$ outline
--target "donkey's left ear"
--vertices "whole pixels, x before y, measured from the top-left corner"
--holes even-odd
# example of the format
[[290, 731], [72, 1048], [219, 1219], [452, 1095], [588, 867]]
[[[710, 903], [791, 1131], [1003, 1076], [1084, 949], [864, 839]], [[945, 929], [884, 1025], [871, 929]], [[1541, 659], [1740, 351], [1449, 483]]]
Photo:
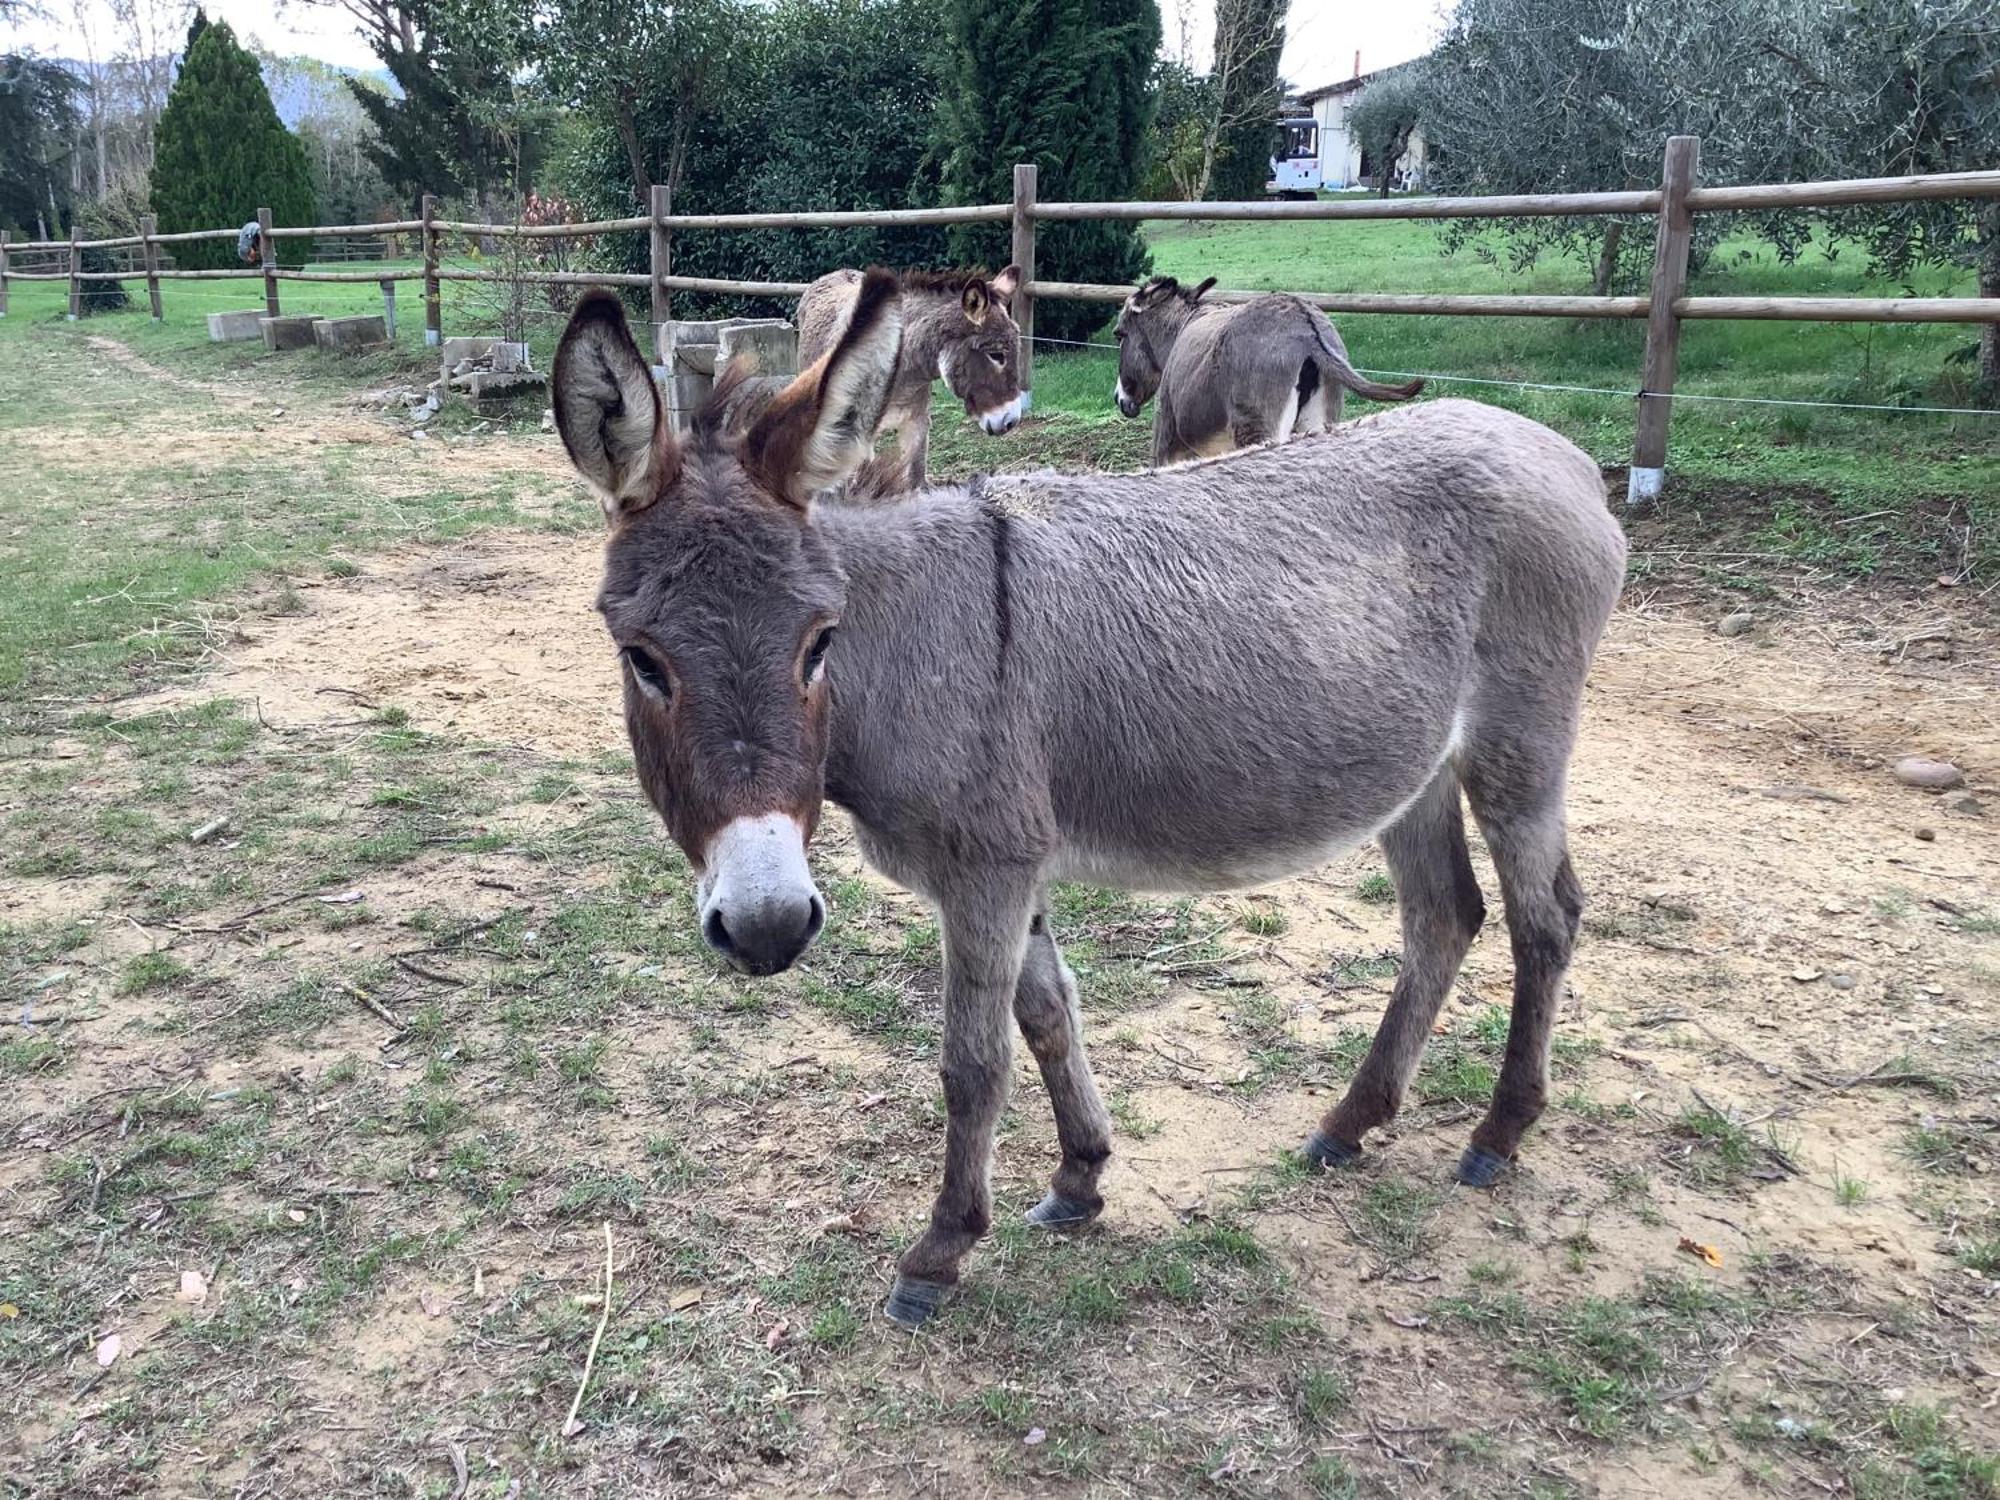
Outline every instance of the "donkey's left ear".
[[967, 319], [976, 326], [983, 324], [987, 317], [991, 301], [987, 285], [982, 278], [976, 275], [968, 279], [963, 289], [961, 299], [962, 308]]
[[1004, 303], [1010, 301], [1018, 290], [1021, 279], [1021, 267], [1010, 263], [990, 281], [990, 291], [994, 299]]
[[613, 294], [601, 290], [588, 293], [573, 313], [556, 354], [552, 385], [556, 424], [574, 465], [599, 498], [608, 519], [614, 521], [649, 506], [673, 480], [679, 468], [680, 453], [667, 429], [649, 365], [632, 340], [622, 305]]
[[813, 495], [842, 481], [873, 453], [876, 433], [888, 400], [902, 343], [902, 314], [896, 274], [874, 266], [865, 273], [846, 329], [836, 347], [774, 398], [750, 430], [744, 445], [745, 466], [774, 495], [804, 510]]
[[1216, 284], [1217, 278], [1213, 277], [1208, 277], [1187, 294], [1187, 301], [1191, 302], [1197, 302]]

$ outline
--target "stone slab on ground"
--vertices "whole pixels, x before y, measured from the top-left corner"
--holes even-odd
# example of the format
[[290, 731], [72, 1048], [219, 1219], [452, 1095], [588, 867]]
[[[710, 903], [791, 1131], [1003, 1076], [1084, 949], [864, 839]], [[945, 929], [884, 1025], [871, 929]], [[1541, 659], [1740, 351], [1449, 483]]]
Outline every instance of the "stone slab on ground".
[[322, 319], [314, 325], [314, 337], [319, 348], [332, 352], [352, 353], [387, 345], [388, 339], [385, 321], [381, 314]]
[[207, 316], [209, 339], [215, 342], [233, 342], [258, 340], [263, 337], [261, 324], [267, 314], [263, 307], [211, 313]]
[[464, 378], [467, 393], [481, 416], [501, 416], [531, 402], [537, 411], [545, 405], [546, 377], [538, 372], [526, 371], [510, 372], [476, 371]]
[[321, 315], [286, 315], [278, 317], [261, 317], [259, 322], [266, 351], [275, 352], [314, 347], [316, 342], [314, 330], [317, 323], [324, 320]]

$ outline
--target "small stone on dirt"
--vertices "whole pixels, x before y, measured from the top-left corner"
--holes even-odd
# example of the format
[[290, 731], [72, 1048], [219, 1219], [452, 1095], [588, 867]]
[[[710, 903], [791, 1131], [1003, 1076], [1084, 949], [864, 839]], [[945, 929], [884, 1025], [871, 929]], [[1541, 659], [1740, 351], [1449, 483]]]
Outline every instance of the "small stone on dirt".
[[1962, 785], [1964, 778], [1960, 769], [1952, 762], [1921, 756], [1909, 756], [1901, 759], [1896, 763], [1894, 773], [1899, 781], [1909, 786], [1933, 790], [1946, 790]]
[[1808, 966], [1801, 966], [1793, 971], [1792, 977], [1797, 982], [1808, 983], [1818, 980], [1821, 976], [1821, 971], [1816, 968]]
[[1916, 839], [1923, 842], [1935, 842], [1937, 835], [1935, 829], [1928, 826], [1917, 826], [1913, 832]]
[[1737, 611], [1723, 617], [1715, 627], [1718, 634], [1724, 637], [1735, 637], [1743, 635], [1750, 631], [1756, 623], [1756, 618], [1752, 613], [1745, 611]]
[[1857, 983], [1855, 976], [1847, 973], [1836, 973], [1828, 976], [1828, 982], [1835, 990], [1849, 991], [1855, 988]]

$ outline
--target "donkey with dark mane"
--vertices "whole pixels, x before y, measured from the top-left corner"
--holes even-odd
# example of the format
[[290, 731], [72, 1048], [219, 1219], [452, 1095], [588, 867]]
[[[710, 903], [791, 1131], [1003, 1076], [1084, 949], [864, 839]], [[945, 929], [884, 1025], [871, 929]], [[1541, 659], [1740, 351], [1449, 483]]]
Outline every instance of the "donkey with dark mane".
[[624, 706], [641, 784], [695, 869], [699, 930], [718, 955], [753, 976], [784, 970], [814, 941], [826, 914], [805, 855], [827, 796], [850, 812], [864, 856], [938, 909], [945, 966], [941, 1071], [948, 1116], [943, 1183], [925, 1233], [901, 1258], [887, 1315], [912, 1327], [932, 1313], [992, 1220], [989, 1167], [1018, 1022], [1052, 1098], [1062, 1159], [1030, 1223], [1074, 1227], [1096, 1218], [1111, 1129], [1080, 1040], [1077, 986], [1057, 947], [1045, 892], [1055, 879], [1146, 889], [1206, 890], [1256, 884], [1311, 870], [1368, 837], [1379, 837], [1398, 890], [1405, 957], [1383, 1022], [1345, 1097], [1312, 1130], [1304, 1152], [1322, 1166], [1353, 1161], [1367, 1132], [1394, 1116], [1485, 908], [1468, 856], [1460, 791], [1484, 832], [1504, 893], [1515, 968], [1512, 1024], [1494, 1095], [1457, 1169], [1464, 1184], [1495, 1182], [1545, 1105], [1552, 1020], [1583, 904], [1566, 848], [1563, 798], [1585, 673], [1622, 581], [1624, 544], [1591, 459], [1534, 421], [1469, 402], [1441, 401], [1349, 424], [1321, 439], [1138, 475], [1030, 476], [996, 485], [949, 486], [876, 507], [811, 507], [810, 498], [863, 460], [892, 383], [903, 330], [895, 278], [870, 271], [838, 342], [738, 437], [710, 427], [677, 444], [616, 300], [594, 293], [575, 312], [555, 360], [555, 409], [565, 444], [610, 521], [600, 609], [622, 663]]
[[1135, 418], [1157, 391], [1152, 458], [1155, 466], [1325, 432], [1340, 420], [1346, 391], [1384, 402], [1408, 400], [1423, 389], [1422, 379], [1393, 387], [1366, 379], [1353, 368], [1340, 335], [1323, 312], [1290, 293], [1267, 293], [1229, 304], [1204, 302], [1215, 278], [1185, 288], [1173, 277], [1158, 277], [1138, 288], [1123, 304], [1114, 328], [1120, 356], [1115, 401], [1122, 415]]

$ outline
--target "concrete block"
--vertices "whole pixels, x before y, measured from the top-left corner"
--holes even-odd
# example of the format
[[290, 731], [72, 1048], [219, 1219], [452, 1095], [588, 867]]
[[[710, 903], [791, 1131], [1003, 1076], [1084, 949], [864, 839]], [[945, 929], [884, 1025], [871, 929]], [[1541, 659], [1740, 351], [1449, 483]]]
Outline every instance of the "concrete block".
[[677, 372], [690, 371], [712, 377], [717, 369], [719, 343], [680, 343], [675, 346], [673, 367]]
[[528, 345], [524, 342], [503, 341], [495, 341], [491, 357], [491, 369], [497, 373], [515, 373], [530, 370]]
[[263, 336], [261, 324], [266, 315], [264, 307], [243, 310], [211, 313], [207, 315], [209, 338], [215, 342], [230, 342], [260, 340]]
[[775, 320], [746, 321], [724, 328], [719, 335], [716, 369], [725, 369], [737, 358], [746, 357], [757, 374], [793, 376], [798, 371], [798, 333], [791, 324]]
[[481, 416], [503, 416], [518, 406], [532, 404], [533, 409], [540, 410], [546, 405], [546, 377], [541, 373], [529, 371], [506, 372], [476, 371], [466, 377], [468, 393]]
[[314, 347], [315, 343], [314, 325], [321, 320], [320, 315], [288, 315], [275, 318], [266, 316], [258, 319], [267, 351], [274, 352]]
[[330, 352], [351, 353], [385, 346], [388, 342], [385, 320], [380, 314], [320, 319], [314, 326], [314, 337], [319, 348]]

